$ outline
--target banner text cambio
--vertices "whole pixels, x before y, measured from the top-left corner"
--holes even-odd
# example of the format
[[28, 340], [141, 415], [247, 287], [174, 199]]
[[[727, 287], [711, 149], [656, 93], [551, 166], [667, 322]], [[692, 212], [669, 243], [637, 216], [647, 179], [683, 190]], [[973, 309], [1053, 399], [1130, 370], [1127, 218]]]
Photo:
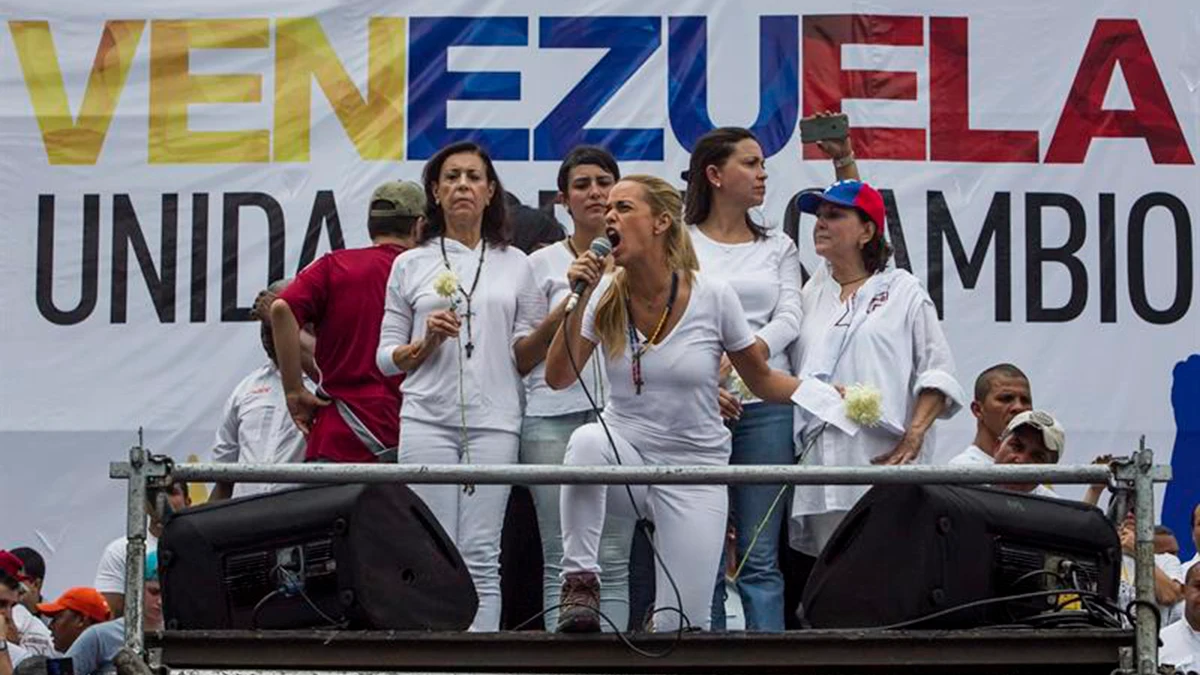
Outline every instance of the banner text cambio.
[[[1081, 199], [1066, 193], [1032, 192], [1014, 197], [1023, 200], [1024, 241], [1013, 244], [1013, 228], [1014, 194], [995, 192], [976, 241], [964, 242], [942, 191], [927, 191], [925, 284], [941, 316], [948, 271], [952, 269], [965, 290], [974, 290], [987, 264], [994, 273], [994, 320], [1000, 322], [1013, 321], [1014, 245], [1024, 248], [1024, 320], [1031, 323], [1062, 323], [1079, 319], [1089, 304], [1089, 268], [1098, 275], [1099, 323], [1116, 323], [1118, 318], [1116, 273], [1118, 244], [1124, 252], [1129, 305], [1140, 320], [1157, 325], [1178, 323], [1191, 308], [1195, 251], [1190, 214], [1180, 197], [1164, 192], [1145, 193], [1128, 207], [1126, 239], [1118, 243], [1114, 193], [1098, 194], [1098, 222], [1089, 225]], [[238, 276], [244, 272], [272, 281], [285, 277], [286, 228], [281, 204], [267, 193], [191, 194], [190, 250], [180, 254], [179, 194], [163, 194], [161, 199], [159, 263], [155, 265], [144, 230], [153, 219], [136, 214], [128, 194], [104, 196], [111, 201], [112, 249], [104, 267], [111, 271], [110, 323], [125, 323], [128, 301], [129, 254], [131, 250], [161, 324], [176, 322], [177, 271], [183, 256], [190, 260], [189, 322], [207, 322], [207, 282], [209, 213], [211, 200], [221, 205], [221, 245], [220, 322], [249, 320], [249, 306], [238, 306]], [[36, 303], [41, 316], [55, 325], [74, 325], [89, 318], [97, 306], [100, 275], [100, 231], [102, 195], [84, 194], [79, 299], [74, 307], [63, 308], [54, 300], [56, 203], [54, 194], [39, 196]], [[1166, 211], [1172, 224], [1175, 257], [1173, 270], [1156, 270], [1159, 275], [1173, 274], [1173, 290], [1168, 300], [1149, 298], [1145, 257], [1147, 217], [1155, 209]], [[346, 246], [333, 191], [320, 191], [314, 196], [296, 272], [314, 259], [323, 230], [332, 250]], [[266, 219], [268, 245], [267, 270], [243, 270], [238, 245], [242, 213], [257, 208]], [[912, 271], [904, 218], [891, 191], [884, 190], [890, 239], [896, 250], [896, 264]], [[1043, 276], [1052, 266], [1060, 266], [1069, 274], [1068, 299], [1058, 307], [1046, 304]], [[1055, 247], [1044, 243], [1043, 218], [1055, 210], [1067, 216], [1067, 241]]]
[[[374, 17], [367, 20], [368, 60], [365, 96], [349, 75], [317, 18], [190, 20], [107, 20], [77, 114], [71, 110], [49, 22], [16, 20], [7, 22], [50, 165], [96, 165], [134, 60], [144, 58], [143, 35], [149, 33], [147, 157], [150, 164], [236, 164], [310, 161], [312, 81], [319, 85], [360, 158], [380, 161], [425, 160], [444, 144], [461, 140], [478, 140], [500, 161], [559, 161], [576, 143], [602, 143], [621, 160], [663, 160], [666, 128], [587, 128], [594, 116], [665, 43], [668, 127], [685, 150], [714, 125], [707, 106], [707, 18], [702, 16], [446, 17]], [[1136, 19], [1098, 19], [1087, 42], [1077, 50], [1063, 45], [1063, 54], [1081, 54], [1075, 76], [1044, 152], [1037, 130], [979, 130], [970, 126], [968, 18], [844, 14], [761, 16], [759, 22], [760, 79], [758, 113], [752, 125], [769, 157], [787, 146], [801, 114], [840, 109], [844, 99], [918, 100], [917, 73], [843, 69], [841, 48], [853, 44], [925, 47], [930, 83], [926, 128], [858, 127], [852, 131], [860, 158], [920, 161], [1081, 164], [1095, 138], [1142, 138], [1154, 164], [1195, 164], [1144, 33]], [[531, 47], [530, 24], [538, 21], [537, 50], [602, 49], [605, 55], [531, 128], [449, 128], [446, 110], [451, 101], [520, 101], [523, 83], [521, 72], [450, 71], [447, 58], [451, 47]], [[191, 52], [209, 49], [272, 50], [273, 92], [264, 93], [262, 73], [193, 74], [189, 67]], [[240, 106], [268, 104], [272, 106], [272, 128], [198, 132], [188, 127], [190, 104], [222, 104], [235, 117]], [[1105, 110], [1102, 100], [1118, 68], [1133, 104], [1130, 110]], [[806, 158], [817, 159], [816, 148], [806, 148]]]

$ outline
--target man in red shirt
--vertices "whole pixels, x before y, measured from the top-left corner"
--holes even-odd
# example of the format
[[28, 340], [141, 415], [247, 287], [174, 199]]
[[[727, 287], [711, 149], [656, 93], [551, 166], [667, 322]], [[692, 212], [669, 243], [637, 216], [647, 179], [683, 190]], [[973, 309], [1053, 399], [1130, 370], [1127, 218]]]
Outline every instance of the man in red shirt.
[[[395, 461], [399, 438], [400, 376], [386, 377], [376, 368], [375, 357], [383, 315], [386, 284], [395, 258], [412, 246], [424, 215], [426, 200], [423, 188], [415, 183], [392, 181], [379, 186], [371, 198], [368, 225], [372, 246], [330, 252], [304, 269], [270, 306], [275, 348], [289, 410], [294, 422], [307, 435], [306, 461], [353, 462]], [[314, 357], [318, 373], [318, 392], [314, 395], [302, 385], [300, 326], [311, 325], [316, 341]]]

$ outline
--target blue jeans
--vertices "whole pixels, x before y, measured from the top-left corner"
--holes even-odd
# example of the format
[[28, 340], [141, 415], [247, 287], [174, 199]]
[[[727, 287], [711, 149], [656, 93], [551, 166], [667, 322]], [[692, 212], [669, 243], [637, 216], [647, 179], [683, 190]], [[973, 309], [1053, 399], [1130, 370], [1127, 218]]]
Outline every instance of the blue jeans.
[[[745, 563], [735, 583], [743, 604], [747, 630], [773, 632], [784, 631], [784, 584], [778, 562], [780, 538], [784, 516], [791, 504], [787, 492], [780, 496], [782, 485], [740, 485], [729, 487], [731, 516], [736, 532], [737, 565], [745, 556]], [[793, 413], [791, 405], [760, 402], [745, 406], [741, 419], [732, 426], [732, 446], [731, 465], [790, 465], [794, 463], [793, 436]], [[726, 561], [723, 556], [715, 584], [712, 613], [712, 630], [725, 630], [725, 577]], [[751, 549], [750, 544], [761, 525], [761, 530]]]
[[[629, 563], [635, 520], [610, 514], [604, 521], [599, 551], [601, 593], [600, 610], [621, 630], [625, 630], [629, 620]], [[560, 513], [560, 485], [533, 485], [529, 487], [535, 506], [544, 559], [543, 585], [545, 609], [559, 605], [560, 596], [563, 549]], [[553, 417], [524, 417], [521, 434], [520, 463], [561, 465], [566, 452], [567, 442], [577, 427], [596, 420], [593, 413], [586, 411]], [[559, 611], [555, 608], [546, 612], [544, 620], [547, 631], [555, 631]], [[612, 627], [601, 619], [602, 630], [611, 631]]]

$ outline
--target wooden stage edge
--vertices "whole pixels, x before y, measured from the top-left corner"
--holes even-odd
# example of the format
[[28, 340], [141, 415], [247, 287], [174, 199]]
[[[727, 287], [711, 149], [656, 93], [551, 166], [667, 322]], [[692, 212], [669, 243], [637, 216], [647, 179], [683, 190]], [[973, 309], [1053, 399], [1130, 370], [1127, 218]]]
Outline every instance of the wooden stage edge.
[[[1074, 629], [991, 629], [952, 631], [895, 631], [817, 630], [775, 633], [685, 633], [668, 655], [652, 658], [635, 653], [614, 635], [557, 635], [538, 632], [464, 633], [369, 631], [173, 631], [147, 635], [147, 646], [159, 662], [172, 671], [230, 670], [440, 672], [469, 673], [897, 673], [1003, 673], [1010, 675], [1033, 673], [1110, 673], [1120, 665], [1122, 650], [1134, 646], [1132, 630], [1080, 628]], [[675, 634], [635, 634], [628, 637], [636, 646], [650, 652], [665, 652], [675, 641]]]

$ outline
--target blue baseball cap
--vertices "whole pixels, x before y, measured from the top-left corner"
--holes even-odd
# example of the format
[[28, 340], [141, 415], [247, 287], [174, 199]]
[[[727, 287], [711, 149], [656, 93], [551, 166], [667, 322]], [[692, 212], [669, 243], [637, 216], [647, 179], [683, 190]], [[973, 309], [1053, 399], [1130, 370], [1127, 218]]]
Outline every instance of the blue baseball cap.
[[816, 214], [819, 206], [825, 202], [844, 207], [859, 209], [875, 226], [878, 234], [883, 235], [886, 215], [882, 197], [878, 191], [867, 183], [855, 180], [843, 180], [834, 183], [821, 192], [808, 192], [801, 194], [797, 201], [797, 205], [802, 212]]

